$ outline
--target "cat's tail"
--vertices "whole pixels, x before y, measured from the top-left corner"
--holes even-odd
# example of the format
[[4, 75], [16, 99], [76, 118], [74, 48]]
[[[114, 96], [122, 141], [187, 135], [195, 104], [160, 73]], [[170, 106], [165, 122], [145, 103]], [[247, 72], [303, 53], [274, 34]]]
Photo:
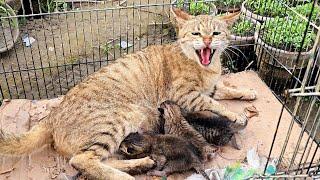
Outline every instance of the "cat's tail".
[[41, 121], [38, 125], [36, 125], [29, 131], [20, 135], [16, 135], [7, 133], [0, 129], [0, 154], [4, 155], [13, 156], [18, 156], [29, 153], [45, 145], [46, 144], [52, 143], [52, 133], [45, 120]]

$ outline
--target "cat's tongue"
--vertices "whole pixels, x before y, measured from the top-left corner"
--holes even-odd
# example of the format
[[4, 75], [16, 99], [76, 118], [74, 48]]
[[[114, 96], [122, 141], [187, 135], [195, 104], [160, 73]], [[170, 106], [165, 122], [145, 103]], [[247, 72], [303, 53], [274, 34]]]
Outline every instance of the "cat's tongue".
[[205, 49], [201, 49], [200, 56], [201, 54], [201, 64], [205, 65], [209, 65], [210, 63], [210, 59], [211, 49], [209, 48], [203, 48]]

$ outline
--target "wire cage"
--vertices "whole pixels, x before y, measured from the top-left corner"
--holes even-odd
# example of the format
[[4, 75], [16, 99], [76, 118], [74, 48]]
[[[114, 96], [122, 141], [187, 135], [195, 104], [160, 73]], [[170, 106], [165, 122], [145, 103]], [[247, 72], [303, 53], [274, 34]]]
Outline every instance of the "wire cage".
[[[32, 99], [52, 98], [64, 94], [71, 88], [101, 67], [113, 62], [119, 57], [139, 50], [149, 45], [170, 43], [175, 40], [175, 30], [170, 20], [170, 8], [175, 7], [181, 8], [194, 14], [208, 14], [217, 15], [225, 13], [242, 12], [235, 21], [237, 25], [233, 33], [238, 34], [232, 36], [234, 49], [229, 49], [222, 58], [225, 66], [225, 72], [235, 72], [250, 69], [256, 70], [267, 85], [282, 104], [281, 113], [274, 116], [279, 116], [278, 125], [273, 135], [273, 142], [277, 140], [278, 131], [288, 131], [281, 153], [277, 155], [279, 163], [283, 168], [273, 177], [297, 177], [303, 178], [319, 176], [320, 168], [319, 150], [320, 140], [320, 97], [320, 60], [319, 41], [320, 9], [318, 0], [214, 0], [201, 1], [175, 0], [125, 0], [119, 1], [107, 0], [10, 0], [5, 2], [0, 0], [0, 100], [21, 98]], [[300, 126], [298, 138], [294, 145], [295, 152], [288, 156], [286, 151], [294, 123]], [[289, 111], [292, 117], [291, 123], [287, 129], [279, 129], [284, 110]], [[274, 142], [270, 148], [269, 159], [273, 153]], [[244, 28], [249, 28], [248, 32], [242, 34]], [[306, 135], [308, 140], [301, 141]]]

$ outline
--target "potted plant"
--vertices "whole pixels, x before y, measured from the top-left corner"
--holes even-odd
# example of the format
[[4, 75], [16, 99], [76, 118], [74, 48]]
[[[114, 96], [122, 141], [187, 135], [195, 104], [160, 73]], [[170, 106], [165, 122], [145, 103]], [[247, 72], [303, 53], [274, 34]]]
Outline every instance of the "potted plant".
[[0, 0], [0, 53], [10, 50], [14, 45], [15, 41], [16, 42], [19, 35], [19, 26], [17, 17], [9, 17], [12, 16], [16, 16], [16, 15], [13, 9], [7, 4], [2, 0]]
[[217, 14], [217, 10], [215, 4], [212, 2], [208, 2], [193, 0], [176, 0], [172, 2], [171, 11], [172, 12], [173, 12], [172, 9], [173, 7], [181, 9], [190, 14], [196, 16], [196, 15], [205, 14], [210, 14], [214, 15]]
[[[293, 11], [295, 11], [299, 14], [307, 18], [308, 18], [310, 14], [312, 9], [313, 3], [306, 3], [308, 4], [300, 5], [296, 5], [298, 6], [291, 8], [294, 10], [292, 11], [288, 11], [287, 14], [289, 17], [293, 17], [296, 18], [297, 14]], [[315, 5], [312, 13], [311, 20], [311, 21], [317, 25], [320, 25], [320, 20], [319, 16], [320, 12], [320, 7], [315, 2]]]
[[[307, 18], [309, 18], [312, 8], [313, 4], [311, 1], [311, 3], [307, 3], [302, 5], [298, 5], [292, 9], [301, 15]], [[320, 24], [320, 8], [318, 4], [316, 3], [315, 3], [311, 17], [311, 22], [316, 25], [319, 26]], [[317, 79], [318, 73], [318, 69], [315, 69], [311, 75], [312, 79], [314, 79], [314, 80], [310, 82], [316, 82], [315, 79]], [[287, 13], [289, 17], [294, 18], [299, 18], [295, 12], [291, 11], [290, 11]], [[318, 66], [314, 68], [319, 68], [320, 66], [320, 61], [318, 60], [316, 60], [316, 64]]]
[[[234, 72], [245, 70], [246, 67], [251, 63], [248, 58], [255, 54], [254, 53], [254, 37], [255, 31], [259, 30], [260, 24], [258, 21], [254, 20], [242, 15], [238, 16], [236, 21], [232, 24], [231, 29], [231, 34], [229, 38], [231, 43], [230, 42], [231, 46], [232, 49], [233, 46], [234, 50], [227, 50], [228, 55], [224, 54], [222, 57], [222, 62], [223, 60], [224, 64], [228, 66], [230, 71], [236, 71]], [[252, 59], [254, 58], [249, 58]]]
[[[270, 75], [277, 79], [278, 84], [282, 82], [283, 83], [289, 79], [290, 75], [287, 71], [288, 70], [292, 71], [295, 65], [298, 70], [305, 68], [311, 55], [311, 49], [315, 41], [316, 35], [314, 31], [309, 26], [303, 45], [302, 43], [304, 36], [305, 31], [307, 27], [307, 22], [298, 17], [294, 18], [292, 17], [282, 18], [276, 17], [278, 18], [271, 19], [265, 22], [262, 26], [260, 33], [256, 32], [255, 35], [257, 46], [256, 52], [260, 66], [260, 75], [267, 79]], [[298, 62], [297, 60], [300, 49], [301, 51]]]
[[217, 0], [219, 1], [215, 1], [215, 4], [217, 8], [219, 14], [220, 13], [231, 12], [235, 12], [240, 11], [241, 7], [242, 4], [244, 0]]
[[230, 39], [232, 40], [233, 44], [241, 44], [248, 43], [253, 44], [254, 42], [254, 35], [260, 26], [260, 23], [257, 21], [253, 19], [251, 19], [245, 16], [239, 16], [235, 23], [231, 26], [231, 32]]
[[244, 1], [241, 8], [241, 12], [242, 12], [247, 16], [254, 19], [262, 22], [273, 18], [276, 17], [282, 17], [286, 16], [286, 9], [285, 5], [281, 2], [277, 0], [248, 0]]

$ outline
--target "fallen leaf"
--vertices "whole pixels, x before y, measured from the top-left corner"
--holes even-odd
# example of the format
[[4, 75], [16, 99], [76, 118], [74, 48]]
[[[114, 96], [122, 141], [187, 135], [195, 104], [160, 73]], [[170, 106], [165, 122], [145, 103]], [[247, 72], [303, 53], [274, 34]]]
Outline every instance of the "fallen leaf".
[[251, 118], [252, 117], [260, 115], [259, 114], [259, 113], [255, 106], [253, 105], [248, 107], [247, 106], [244, 110], [244, 115], [245, 113], [246, 117]]

